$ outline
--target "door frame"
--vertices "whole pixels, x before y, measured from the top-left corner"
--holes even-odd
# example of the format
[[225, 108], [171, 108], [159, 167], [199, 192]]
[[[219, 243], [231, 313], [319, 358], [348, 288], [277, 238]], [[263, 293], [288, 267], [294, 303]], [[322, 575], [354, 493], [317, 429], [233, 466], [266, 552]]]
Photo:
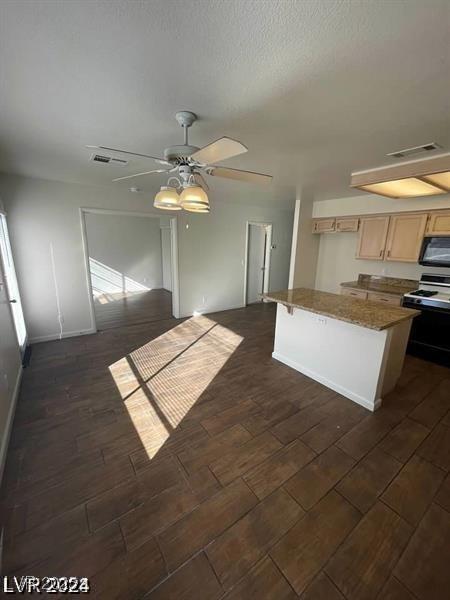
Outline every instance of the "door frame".
[[264, 278], [263, 293], [267, 293], [269, 290], [270, 270], [270, 266], [272, 245], [273, 223], [269, 222], [263, 222], [250, 220], [246, 221], [244, 261], [244, 274], [243, 297], [243, 307], [247, 306], [247, 296], [248, 262], [249, 240], [249, 236], [250, 226], [259, 226], [267, 228], [267, 233], [265, 253], [265, 267]]
[[[160, 219], [162, 215], [153, 214], [135, 211], [124, 211], [112, 209], [105, 209], [81, 207], [79, 210], [85, 268], [85, 274], [88, 293], [92, 332], [94, 333], [98, 331], [96, 323], [94, 305], [92, 285], [90, 273], [89, 259], [88, 240], [86, 222], [86, 213], [122, 216], [128, 216]], [[179, 287], [178, 264], [178, 247], [177, 224], [177, 217], [170, 217], [169, 222], [171, 234], [172, 289], [172, 314], [174, 318], [180, 318], [179, 313]]]
[[6, 212], [0, 210], [0, 218], [3, 217], [6, 227], [6, 231], [7, 237], [6, 241], [9, 252], [9, 260], [10, 260], [17, 288], [17, 294], [19, 301], [25, 332], [25, 336], [21, 345], [19, 341], [19, 336], [13, 311], [13, 307], [11, 305], [11, 299], [9, 295], [8, 282], [8, 278], [6, 272], [6, 265], [5, 261], [6, 257], [4, 257], [0, 250], [0, 285], [4, 287], [5, 294], [7, 299], [11, 318], [16, 336], [18, 347], [20, 353], [21, 359], [23, 359], [28, 342], [28, 331], [25, 319], [19, 286], [10, 239], [9, 238], [9, 232]]

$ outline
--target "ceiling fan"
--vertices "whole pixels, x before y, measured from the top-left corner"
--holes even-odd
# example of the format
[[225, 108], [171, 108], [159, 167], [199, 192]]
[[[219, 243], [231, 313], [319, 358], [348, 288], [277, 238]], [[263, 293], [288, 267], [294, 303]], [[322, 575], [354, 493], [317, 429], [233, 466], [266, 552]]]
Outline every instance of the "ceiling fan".
[[179, 210], [183, 209], [193, 212], [209, 213], [209, 200], [207, 194], [209, 187], [201, 172], [209, 175], [246, 182], [260, 184], [267, 184], [271, 182], [272, 176], [254, 172], [219, 166], [214, 164], [240, 154], [247, 152], [248, 148], [238, 141], [227, 137], [223, 137], [201, 148], [189, 144], [188, 137], [188, 130], [197, 119], [196, 115], [189, 111], [181, 111], [176, 113], [175, 118], [184, 130], [184, 144], [169, 147], [164, 150], [164, 158], [159, 158], [147, 155], [109, 147], [88, 145], [88, 148], [105, 150], [151, 160], [162, 166], [159, 168], [113, 179], [114, 182], [130, 179], [156, 173], [177, 173], [168, 179], [167, 185], [162, 187], [155, 197], [154, 207], [166, 210]]

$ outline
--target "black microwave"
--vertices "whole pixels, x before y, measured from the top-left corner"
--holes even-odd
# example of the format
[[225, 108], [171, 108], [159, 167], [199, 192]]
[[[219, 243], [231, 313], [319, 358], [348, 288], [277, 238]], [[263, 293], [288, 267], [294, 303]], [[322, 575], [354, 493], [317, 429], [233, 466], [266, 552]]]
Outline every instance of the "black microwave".
[[450, 236], [442, 236], [440, 237], [425, 237], [423, 241], [419, 260], [419, 264], [427, 266], [444, 267], [450, 267]]

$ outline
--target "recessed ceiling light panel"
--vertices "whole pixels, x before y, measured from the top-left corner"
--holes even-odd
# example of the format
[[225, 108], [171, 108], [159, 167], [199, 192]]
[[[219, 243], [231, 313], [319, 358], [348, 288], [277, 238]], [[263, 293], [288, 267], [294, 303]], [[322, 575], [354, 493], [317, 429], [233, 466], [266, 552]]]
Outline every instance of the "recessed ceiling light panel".
[[409, 198], [444, 194], [450, 192], [450, 152], [430, 158], [405, 162], [390, 166], [351, 173], [351, 187], [392, 198]]

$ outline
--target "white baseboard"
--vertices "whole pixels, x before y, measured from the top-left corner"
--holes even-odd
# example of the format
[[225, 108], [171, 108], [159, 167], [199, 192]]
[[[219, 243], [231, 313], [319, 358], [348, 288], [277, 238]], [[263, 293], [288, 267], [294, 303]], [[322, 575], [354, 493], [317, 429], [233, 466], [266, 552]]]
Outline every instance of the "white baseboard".
[[[28, 342], [31, 344], [49, 341], [60, 340], [60, 333], [54, 333], [48, 335], [31, 337]], [[74, 337], [84, 335], [88, 335], [93, 334], [97, 332], [96, 328], [91, 328], [87, 329], [75, 331], [65, 332], [64, 331], [61, 337], [64, 338]]]
[[2, 438], [0, 448], [0, 484], [2, 479], [5, 463], [7, 451], [11, 433], [15, 410], [19, 393], [23, 370], [22, 366], [20, 366], [17, 376], [6, 421], [5, 428]]
[[[212, 307], [208, 307], [203, 310], [194, 311], [200, 315], [206, 315], [214, 313], [245, 308], [245, 305], [241, 304], [234, 305], [222, 306], [221, 305]], [[193, 316], [192, 312], [183, 314], [178, 318], [189, 318]]]
[[355, 402], [356, 403], [373, 412], [381, 406], [382, 399], [378, 398], [374, 403], [350, 390], [334, 382], [329, 380], [316, 372], [276, 352], [272, 352], [272, 357], [292, 368], [300, 372], [331, 389]]

